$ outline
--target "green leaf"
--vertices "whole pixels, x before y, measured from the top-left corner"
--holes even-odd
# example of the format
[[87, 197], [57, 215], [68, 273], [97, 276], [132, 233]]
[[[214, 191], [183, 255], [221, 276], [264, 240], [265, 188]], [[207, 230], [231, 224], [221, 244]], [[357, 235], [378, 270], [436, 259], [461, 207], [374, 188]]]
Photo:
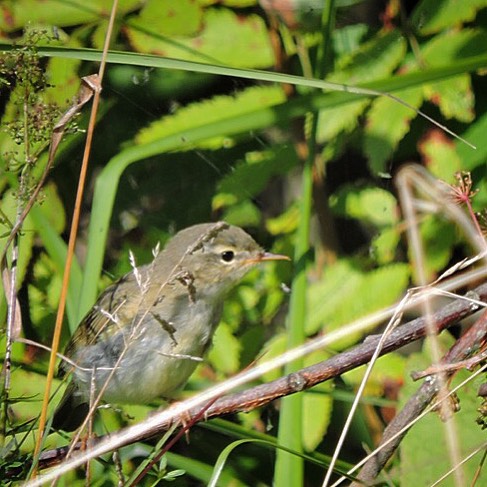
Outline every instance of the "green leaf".
[[[332, 381], [328, 381], [314, 387], [309, 391], [303, 392], [303, 445], [306, 451], [313, 452], [321, 442], [326, 434], [328, 427], [330, 423], [333, 409], [333, 398], [331, 394], [333, 390], [334, 385]], [[323, 361], [331, 357], [327, 352], [319, 351], [306, 356], [304, 363], [306, 367]]]
[[[294, 108], [298, 111], [292, 115], [297, 116], [312, 110], [317, 110], [353, 101], [357, 99], [371, 96], [370, 89], [374, 90], [392, 92], [420, 85], [430, 81], [447, 78], [457, 74], [476, 71], [487, 66], [487, 55], [483, 52], [479, 53], [474, 39], [475, 49], [469, 44], [464, 47], [463, 51], [467, 52], [467, 56], [458, 58], [454, 64], [447, 62], [442, 62], [441, 52], [434, 68], [428, 68], [413, 72], [367, 82], [366, 86], [332, 83], [322, 80], [295, 75], [260, 70], [236, 68], [228, 66], [207, 64], [176, 59], [172, 59], [154, 55], [120, 51], [109, 51], [107, 58], [108, 63], [179, 70], [236, 77], [256, 81], [264, 81], [289, 84], [341, 92], [331, 97], [318, 92], [310, 100], [305, 97], [306, 102], [304, 107], [302, 98], [288, 100], [289, 105], [297, 104], [301, 110]], [[97, 62], [101, 60], [102, 54], [100, 50], [83, 48], [67, 48], [52, 46], [38, 46], [38, 55], [49, 57], [59, 57], [67, 59], [78, 59]], [[11, 43], [0, 41], [0, 48], [6, 51], [14, 49]]]
[[425, 85], [424, 90], [426, 97], [434, 103], [438, 105], [445, 118], [455, 118], [460, 121], [466, 123], [474, 120], [474, 97], [471, 84], [470, 75], [461, 75], [445, 80]]
[[[285, 94], [280, 86], [257, 86], [246, 89], [234, 96], [217, 96], [201, 102], [194, 103], [180, 109], [173, 115], [167, 116], [153, 123], [140, 131], [135, 140], [137, 144], [146, 144], [165, 137], [180, 133], [183, 140], [184, 132], [198, 126], [248, 113], [263, 107], [271, 107], [285, 101]], [[198, 142], [197, 147], [216, 149], [232, 145], [233, 141], [223, 132], [209, 139]], [[181, 150], [193, 149], [196, 145], [181, 143]]]
[[421, 53], [422, 60], [429, 67], [452, 65], [452, 63], [459, 62], [466, 57], [473, 56], [478, 56], [485, 53], [484, 47], [487, 42], [487, 31], [482, 29], [467, 28], [460, 30], [449, 30], [434, 37], [422, 46]]
[[267, 151], [246, 153], [244, 161], [239, 162], [231, 172], [222, 179], [218, 185], [217, 192], [213, 199], [212, 206], [214, 210], [218, 210], [225, 206], [255, 197], [264, 190], [271, 178], [278, 175], [285, 174], [293, 167], [297, 165], [297, 159], [293, 148], [287, 148], [279, 146]]
[[[210, 487], [215, 487], [219, 485], [222, 485], [221, 480], [221, 475], [226, 464], [230, 456], [237, 447], [243, 444], [252, 443], [257, 444], [261, 444], [265, 442], [265, 440], [251, 439], [241, 439], [233, 442], [224, 448], [220, 454], [215, 464], [213, 473], [211, 478], [207, 485]], [[235, 485], [245, 485], [237, 483]], [[274, 446], [270, 442], [269, 445]], [[232, 481], [232, 486], [234, 483]]]
[[229, 7], [240, 8], [246, 8], [251, 6], [255, 6], [258, 3], [257, 0], [222, 0], [219, 2], [213, 2], [216, 3], [221, 3], [221, 4]]
[[339, 59], [336, 66], [334, 73], [327, 77], [327, 80], [338, 83], [346, 83], [350, 85], [372, 81], [392, 72], [400, 63], [403, 59], [406, 51], [406, 42], [398, 30], [393, 30], [388, 32], [382, 31], [369, 41], [360, 45], [356, 51]]
[[415, 28], [417, 32], [423, 35], [433, 34], [447, 28], [460, 25], [459, 24], [472, 21], [475, 17], [478, 10], [487, 6], [487, 0], [462, 0], [461, 5], [456, 1], [446, 0], [422, 0], [416, 7], [411, 17], [411, 25]]
[[[400, 263], [384, 266], [372, 271], [364, 272], [350, 260], [340, 259], [335, 265], [328, 267], [324, 276], [320, 281], [310, 285], [308, 289], [308, 308], [314, 310], [309, 315], [306, 325], [306, 335], [312, 335], [320, 331], [334, 330], [340, 326], [386, 306], [391, 305], [401, 297], [405, 290], [409, 281], [409, 265]], [[353, 335], [334, 345], [333, 349], [341, 349], [345, 346], [355, 342], [358, 336]]]
[[[186, 454], [182, 455], [170, 452], [165, 453], [168, 464], [170, 467], [184, 470], [192, 479], [196, 479], [197, 483], [204, 485], [208, 485], [211, 480], [214, 470], [213, 466], [201, 461], [192, 458]], [[242, 485], [239, 480], [234, 477], [231, 472], [222, 471], [220, 477], [222, 485], [234, 485], [237, 487], [241, 487]]]
[[372, 254], [378, 264], [382, 265], [392, 263], [396, 257], [397, 248], [401, 238], [401, 234], [397, 227], [395, 226], [391, 228], [383, 228], [373, 239], [371, 245]]
[[425, 164], [433, 175], [449, 183], [455, 183], [454, 174], [462, 169], [462, 162], [458, 156], [453, 142], [442, 132], [436, 129], [428, 132], [419, 145], [419, 150], [424, 160]]
[[358, 118], [363, 112], [370, 102], [367, 100], [363, 101], [358, 101], [347, 103], [342, 106], [319, 111], [319, 118], [317, 132], [317, 141], [323, 143], [332, 139], [338, 136], [340, 132], [350, 132], [355, 129], [358, 123]]
[[[390, 74], [399, 64], [405, 55], [406, 45], [404, 40], [396, 30], [388, 33], [381, 33], [370, 41], [360, 46], [354, 53], [342, 56], [337, 63], [336, 71], [328, 77], [327, 81], [338, 83], [354, 84], [368, 82]], [[355, 101], [342, 107], [320, 111], [317, 132], [317, 141], [322, 142], [334, 138], [340, 131], [351, 131], [356, 127], [358, 118], [368, 104], [368, 101]]]
[[[83, 2], [58, 1], [53, 4], [53, 2], [33, 0], [7, 0], [2, 3], [2, 14], [0, 17], [0, 30], [10, 32], [21, 29], [30, 23], [35, 24], [53, 25], [63, 27], [101, 20], [109, 12], [112, 5], [112, 0], [83, 0]], [[119, 0], [117, 13], [120, 15], [138, 8], [140, 4], [140, 0]]]
[[[453, 250], [453, 246], [456, 240], [454, 226], [448, 221], [442, 220], [432, 215], [426, 215], [420, 226], [420, 237], [423, 245], [425, 257], [424, 259], [425, 267], [423, 271], [427, 277], [427, 281], [432, 281], [437, 275], [448, 263], [451, 257]], [[417, 271], [413, 267], [413, 272]]]
[[272, 218], [267, 219], [266, 224], [266, 229], [271, 235], [287, 234], [295, 232], [300, 218], [299, 209], [296, 205], [291, 205], [287, 210], [282, 213], [278, 217]]
[[487, 181], [484, 177], [484, 179], [480, 179], [478, 183], [475, 182], [474, 187], [478, 192], [472, 202], [474, 211], [479, 212], [484, 211], [487, 206]]
[[[63, 204], [57, 192], [57, 188], [53, 184], [49, 184], [43, 190], [39, 205], [35, 205], [31, 210], [29, 216], [37, 234], [40, 238], [54, 266], [52, 273], [62, 279], [66, 258], [67, 250], [67, 246], [61, 236], [60, 236], [65, 229], [66, 223], [66, 218]], [[73, 332], [78, 322], [76, 315], [78, 303], [79, 292], [81, 285], [82, 273], [78, 262], [75, 255], [72, 263], [66, 310], [71, 331]], [[41, 314], [45, 314], [43, 321], [48, 320], [53, 310], [57, 309], [57, 303], [58, 293], [56, 290], [56, 284], [57, 279], [52, 276], [52, 284], [54, 287], [52, 291], [48, 291], [49, 303], [49, 307], [42, 311]], [[54, 296], [56, 296], [56, 300], [52, 301]]]
[[[368, 159], [369, 166], [373, 174], [378, 174], [386, 172], [387, 166], [386, 164], [402, 139], [409, 132], [411, 120], [418, 116], [411, 108], [401, 105], [397, 101], [385, 97], [381, 97], [374, 100], [367, 116], [364, 141], [364, 151]], [[419, 88], [406, 89], [396, 93], [399, 98], [408, 103], [415, 108], [419, 108], [423, 100], [423, 90]]]
[[[484, 52], [483, 47], [487, 42], [487, 31], [469, 28], [460, 30], [450, 30], [434, 37], [422, 47], [421, 58], [423, 63], [429, 66], [436, 66], [449, 64], [454, 64], [469, 55], [480, 55]], [[470, 77], [467, 73], [447, 79], [424, 84], [424, 95], [433, 103], [438, 105], [445, 118], [456, 118], [463, 122], [471, 122], [474, 118], [474, 100]]]
[[213, 346], [208, 355], [209, 360], [217, 370], [226, 374], [233, 374], [239, 371], [240, 365], [240, 356], [241, 346], [239, 341], [232, 333], [231, 329], [227, 323], [221, 323], [216, 330], [213, 341]]
[[[261, 356], [257, 363], [270, 360], [280, 355], [286, 351], [287, 337], [285, 333], [279, 333], [274, 336], [266, 343]], [[282, 370], [274, 369], [263, 374], [262, 379], [265, 382], [270, 382], [279, 378], [282, 374]]]
[[380, 227], [396, 223], [398, 219], [397, 210], [397, 200], [391, 193], [383, 189], [376, 187], [356, 188], [352, 186], [346, 186], [342, 188], [331, 198], [330, 205], [334, 212], [339, 215], [348, 218], [354, 218], [359, 220], [363, 223], [368, 223]]
[[367, 24], [354, 24], [335, 29], [332, 34], [333, 48], [338, 56], [347, 55], [360, 48], [360, 42], [368, 30]]
[[144, 7], [136, 18], [137, 23], [131, 21], [130, 26], [138, 25], [143, 26], [144, 31], [156, 32], [161, 36], [167, 37], [188, 36], [197, 34], [202, 26], [203, 18], [203, 10], [196, 2], [189, 0], [178, 0], [178, 3], [171, 0], [148, 0]]
[[323, 441], [329, 426], [331, 419], [333, 407], [333, 398], [329, 393], [332, 389], [332, 382], [326, 383], [315, 387], [312, 392], [307, 392], [303, 393], [303, 445], [306, 451], [310, 452], [315, 450], [318, 445]]
[[[369, 377], [365, 390], [365, 395], [375, 397], [384, 395], [384, 390], [388, 383], [393, 382], [401, 385], [404, 379], [406, 363], [406, 358], [399, 354], [393, 352], [378, 358]], [[367, 366], [364, 365], [343, 374], [342, 377], [346, 383], [354, 387], [358, 387], [361, 383]]]
[[223, 220], [231, 224], [244, 227], [251, 226], [258, 226], [262, 218], [262, 214], [255, 204], [249, 199], [228, 207], [221, 216]]
[[[315, 387], [310, 391], [301, 393], [303, 400], [303, 445], [307, 451], [313, 451], [322, 440], [328, 428], [332, 413], [333, 399], [330, 393], [333, 389], [333, 382], [326, 382]], [[261, 360], [267, 361], [282, 354], [287, 350], [287, 335], [283, 333], [272, 338], [265, 346], [264, 353]], [[325, 360], [329, 358], [329, 354], [319, 351], [306, 356], [303, 365], [308, 366]], [[268, 372], [263, 376], [263, 380], [267, 382], [277, 379], [282, 376], [282, 370], [273, 370]]]
[[[154, 16], [151, 27], [147, 28], [144, 19], [132, 19], [126, 31], [133, 46], [140, 52], [151, 53], [166, 57], [203, 62], [219, 63], [231, 66], [248, 67], [266, 67], [274, 64], [274, 56], [266, 26], [262, 18], [254, 14], [239, 16], [231, 10], [224, 8], [209, 8], [204, 11], [202, 21], [199, 22], [197, 13], [194, 8], [190, 18], [190, 30], [194, 30], [196, 24], [201, 24], [200, 30], [190, 37], [180, 35], [167, 38], [160, 32], [164, 30], [165, 17]], [[170, 28], [174, 32], [178, 27], [174, 25]], [[158, 1], [153, 3], [158, 6]]]
[[[63, 107], [67, 105], [67, 100], [71, 100], [76, 94], [80, 85], [80, 79], [78, 71], [82, 61], [74, 59], [70, 60], [65, 60], [57, 58], [53, 58], [49, 60], [48, 73], [49, 71], [51, 78], [56, 80], [56, 84], [53, 86], [49, 86], [45, 93], [46, 95], [46, 99], [51, 103], [56, 103]], [[75, 44], [75, 41], [70, 41], [70, 44]]]
[[484, 113], [473, 122], [462, 136], [478, 148], [474, 150], [464, 144], [455, 141], [455, 148], [461, 163], [462, 170], [468, 171], [472, 171], [478, 167], [482, 168], [487, 160], [487, 144], [485, 144], [485, 135], [487, 132], [487, 113]]

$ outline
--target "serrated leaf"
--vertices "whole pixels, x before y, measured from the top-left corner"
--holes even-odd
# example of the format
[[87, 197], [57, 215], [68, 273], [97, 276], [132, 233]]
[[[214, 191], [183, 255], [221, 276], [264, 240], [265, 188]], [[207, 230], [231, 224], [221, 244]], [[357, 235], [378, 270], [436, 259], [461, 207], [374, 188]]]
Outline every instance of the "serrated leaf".
[[[365, 82], [384, 77], [391, 73], [401, 62], [406, 51], [406, 45], [404, 40], [396, 30], [388, 33], [382, 32], [370, 41], [362, 45], [354, 53], [342, 56], [337, 63], [336, 71], [328, 77], [327, 81], [351, 85]], [[368, 100], [362, 100], [336, 108], [320, 111], [317, 132], [317, 140], [323, 142], [334, 137], [340, 132], [353, 130], [357, 124], [357, 120], [368, 104]]]
[[339, 59], [335, 71], [326, 80], [339, 83], [346, 83], [350, 85], [362, 83], [384, 77], [395, 69], [403, 59], [406, 51], [406, 42], [398, 30], [393, 30], [388, 32], [382, 31], [369, 41], [360, 45], [358, 50], [349, 55], [346, 55]]
[[[251, 112], [256, 109], [266, 106], [270, 107], [283, 102], [286, 99], [281, 87], [275, 86], [258, 86], [246, 89], [234, 96], [217, 96], [211, 99], [191, 104], [178, 110], [175, 114], [164, 117], [141, 130], [135, 138], [136, 144], [146, 144], [170, 135], [181, 133], [194, 127], [221, 120], [238, 115]], [[198, 143], [198, 147], [215, 149], [227, 146], [228, 139], [224, 133], [217, 137]], [[181, 143], [181, 150], [188, 150], [194, 148]]]
[[[308, 321], [306, 325], [306, 335], [312, 335], [321, 330], [331, 330], [360, 317], [396, 302], [404, 292], [409, 281], [409, 265], [399, 263], [381, 267], [372, 271], [364, 272], [350, 260], [341, 259], [335, 265], [328, 267], [322, 280], [309, 286], [308, 293]], [[356, 341], [357, 336], [353, 335], [335, 345], [334, 349], [340, 349], [345, 346]]]
[[389, 192], [380, 188], [374, 187], [358, 188], [351, 186], [345, 186], [338, 191], [331, 199], [330, 206], [335, 213], [346, 218], [355, 218], [378, 227], [389, 225], [396, 223], [398, 218], [397, 213], [397, 199]]
[[318, 142], [323, 143], [336, 137], [342, 132], [350, 132], [357, 126], [358, 118], [369, 104], [369, 100], [363, 100], [345, 104], [345, 105], [338, 107], [319, 111], [318, 126], [316, 136]]
[[[386, 171], [386, 164], [389, 159], [404, 136], [408, 133], [410, 126], [410, 121], [418, 115], [410, 108], [400, 104], [396, 101], [392, 99], [384, 97], [379, 97], [373, 101], [371, 108], [367, 114], [367, 118], [364, 141], [364, 151], [368, 159], [369, 166], [373, 174], [381, 173]], [[423, 100], [423, 92], [422, 88], [413, 88], [395, 93], [395, 95], [415, 108], [419, 108]]]
[[421, 59], [429, 66], [443, 66], [451, 64], [456, 61], [460, 61], [469, 56], [479, 56], [486, 52], [484, 47], [487, 42], [487, 32], [480, 29], [467, 28], [460, 30], [449, 30], [434, 37], [423, 45], [421, 51]]
[[461, 5], [458, 1], [446, 0], [422, 0], [416, 7], [411, 16], [411, 24], [419, 34], [426, 35], [435, 33], [446, 28], [456, 26], [462, 23], [472, 21], [475, 17], [478, 10], [487, 6], [487, 0], [462, 0]]
[[429, 171], [435, 176], [449, 183], [455, 183], [454, 174], [462, 169], [462, 163], [456, 151], [453, 141], [447, 137], [444, 133], [438, 129], [434, 129], [429, 131], [421, 141], [418, 148]]
[[439, 107], [443, 115], [447, 118], [455, 118], [460, 121], [465, 123], [473, 121], [475, 116], [474, 109], [474, 97], [471, 84], [470, 75], [462, 75], [453, 77], [449, 79], [425, 85], [424, 90], [426, 97]]
[[247, 153], [244, 161], [239, 162], [231, 172], [222, 179], [218, 185], [217, 194], [214, 196], [212, 204], [213, 210], [217, 210], [225, 206], [232, 205], [240, 201], [249, 199], [257, 195], [264, 190], [270, 179], [274, 176], [284, 174], [297, 164], [297, 160], [294, 150], [278, 147], [276, 149], [267, 151]]
[[227, 8], [208, 8], [204, 12], [201, 24], [201, 28], [196, 34], [189, 37], [185, 36], [173, 36], [169, 38], [160, 35], [163, 22], [158, 17], [154, 17], [154, 23], [148, 31], [143, 21], [137, 18], [132, 19], [126, 31], [133, 46], [140, 52], [151, 53], [166, 57], [201, 62], [208, 62], [230, 66], [253, 68], [262, 68], [274, 65], [274, 56], [266, 25], [262, 18], [254, 14], [238, 15]]
[[[474, 56], [483, 54], [487, 39], [487, 32], [479, 29], [464, 29], [460, 30], [450, 30], [435, 37], [423, 45], [421, 52], [422, 62], [429, 66], [442, 66], [461, 61], [466, 56], [470, 55]], [[425, 96], [433, 103], [437, 104], [445, 117], [450, 118], [454, 117], [463, 122], [471, 122], [474, 118], [474, 97], [469, 74], [462, 74], [451, 78], [424, 85]]]

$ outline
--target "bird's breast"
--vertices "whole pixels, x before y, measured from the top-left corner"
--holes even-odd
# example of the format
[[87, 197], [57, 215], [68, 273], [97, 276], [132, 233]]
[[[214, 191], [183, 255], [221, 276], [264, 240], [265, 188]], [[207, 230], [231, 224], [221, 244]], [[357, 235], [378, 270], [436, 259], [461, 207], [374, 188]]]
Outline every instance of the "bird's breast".
[[[108, 381], [103, 397], [105, 401], [117, 403], [146, 403], [158, 397], [171, 397], [172, 393], [184, 385], [210, 346], [214, 331], [221, 315], [221, 303], [209, 305], [203, 299], [191, 303], [187, 301], [185, 306], [176, 302], [171, 305], [162, 302], [143, 317], [138, 317], [129, 331], [115, 334], [107, 340], [89, 347], [78, 360], [83, 366], [91, 369], [95, 368], [97, 389], [101, 389], [104, 383]], [[91, 373], [76, 373], [78, 380], [88, 392], [91, 381]]]

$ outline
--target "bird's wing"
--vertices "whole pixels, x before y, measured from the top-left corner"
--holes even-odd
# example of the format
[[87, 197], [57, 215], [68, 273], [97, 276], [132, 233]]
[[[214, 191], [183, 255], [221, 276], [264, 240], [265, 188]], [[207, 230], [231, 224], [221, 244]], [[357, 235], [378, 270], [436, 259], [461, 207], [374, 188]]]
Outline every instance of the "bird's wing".
[[[104, 290], [95, 304], [80, 323], [65, 349], [64, 354], [67, 358], [73, 358], [75, 351], [83, 347], [92, 345], [122, 330], [122, 324], [129, 325], [137, 313], [143, 300], [143, 294], [140, 288], [141, 279], [147, 275], [148, 266], [142, 266], [138, 269], [139, 279], [131, 272]], [[58, 374], [61, 378], [73, 367], [68, 362], [64, 361], [59, 365]]]
[[[182, 297], [186, 299], [191, 298], [192, 277], [189, 273], [181, 272], [187, 249], [183, 247], [178, 250], [181, 255], [176, 265], [167, 257], [166, 250], [157, 256], [152, 263], [138, 267], [107, 288], [100, 296], [94, 306], [82, 320], [65, 349], [64, 355], [68, 358], [73, 358], [74, 353], [82, 347], [91, 345], [116, 333], [132, 324], [144, 309], [149, 309], [164, 299], [166, 308], [168, 312], [178, 299]], [[59, 366], [58, 375], [64, 376], [72, 367], [68, 362], [64, 361]], [[168, 296], [165, 291], [167, 285], [173, 289]], [[181, 288], [175, 293], [174, 288]]]

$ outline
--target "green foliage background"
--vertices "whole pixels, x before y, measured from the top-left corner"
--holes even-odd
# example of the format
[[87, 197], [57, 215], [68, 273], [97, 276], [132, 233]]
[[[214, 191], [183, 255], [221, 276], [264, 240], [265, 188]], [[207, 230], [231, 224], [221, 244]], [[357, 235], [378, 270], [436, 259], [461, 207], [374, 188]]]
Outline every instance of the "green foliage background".
[[[152, 248], [178, 230], [194, 223], [221, 219], [245, 227], [268, 249], [303, 258], [295, 261], [294, 290], [299, 287], [295, 270], [302, 271], [304, 320], [293, 319], [297, 299], [291, 298], [291, 319], [285, 319], [290, 299], [284, 288], [294, 280], [291, 265], [271, 264], [249, 276], [229, 298], [209, 359], [192, 378], [186, 391], [196, 391], [234, 374], [255, 361], [268, 359], [287, 349], [289, 336], [312, 338], [399, 300], [413, 280], [393, 178], [399, 167], [412, 161], [424, 165], [436, 177], [453, 184], [456, 171], [470, 171], [478, 193], [473, 201], [475, 211], [483, 211], [487, 200], [486, 139], [487, 0], [441, 0], [410, 1], [340, 0], [320, 4], [311, 0], [294, 0], [278, 11], [254, 0], [121, 0], [104, 86], [102, 106], [95, 134], [77, 253], [67, 305], [64, 343], [105, 285], [130, 270], [129, 249], [140, 263], [150, 261]], [[1, 2], [1, 84], [0, 181], [2, 226], [0, 248], [47, 161], [47, 142], [53, 126], [79, 89], [80, 77], [97, 71], [111, 1], [14, 0]], [[290, 448], [310, 454], [320, 463], [331, 453], [362, 373], [358, 370], [296, 396], [300, 407], [285, 402], [192, 429], [190, 444], [180, 442], [146, 481], [146, 486], [167, 475], [179, 485], [207, 484], [221, 452], [225, 452], [221, 485], [271, 485], [273, 477], [281, 485], [317, 484], [324, 468], [291, 456], [283, 457], [293, 470], [292, 478], [274, 457], [282, 455], [257, 443], [238, 444], [237, 453], [224, 448], [235, 439], [258, 438], [283, 443], [289, 428]], [[82, 154], [83, 133], [74, 127], [62, 143], [48, 182], [24, 224], [20, 237], [18, 287], [25, 337], [49, 345], [60, 290], [67, 235]], [[46, 353], [18, 342], [15, 346], [10, 418], [2, 457], [9, 458], [32, 451], [32, 433], [24, 437], [25, 422], [38, 415], [47, 363]], [[398, 391], [409, 382], [410, 357], [393, 353], [379, 360], [341, 458], [351, 462], [361, 458], [363, 443], [371, 448], [384, 417], [381, 408], [395, 406]], [[421, 227], [431, 279], [469, 252], [469, 246], [450, 223], [438, 216], [425, 219]], [[422, 485], [423, 470], [412, 459], [419, 453], [433, 479], [449, 469], [445, 453], [407, 443], [418, 439], [412, 435], [403, 442], [404, 448], [389, 473], [401, 485]], [[475, 151], [391, 98], [366, 96], [342, 85], [390, 92], [478, 146]], [[465, 391], [469, 414], [461, 413], [461, 431], [474, 431], [460, 440], [465, 451], [481, 443], [482, 434], [475, 423], [475, 390]], [[149, 406], [126, 406], [124, 415], [103, 410], [103, 423], [110, 431], [147, 416]], [[153, 447], [151, 443], [125, 448], [121, 454], [124, 473], [129, 476]], [[318, 362], [359, 342], [364, 336], [356, 335], [306, 358], [304, 365]], [[94, 465], [92, 484], [116, 481], [115, 467], [111, 462]], [[423, 436], [436, 435], [436, 423], [425, 421]], [[66, 443], [60, 435], [51, 435], [45, 448]], [[86, 108], [75, 123], [82, 129], [87, 125]], [[313, 194], [313, 217], [308, 219], [305, 208]], [[288, 406], [292, 421], [278, 423]], [[66, 485], [74, 485], [79, 473], [65, 479]], [[309, 252], [305, 225], [312, 226]], [[321, 73], [328, 85], [310, 80]], [[466, 466], [469, 476], [476, 466], [475, 459]], [[7, 309], [3, 298], [0, 311], [3, 320]]]

